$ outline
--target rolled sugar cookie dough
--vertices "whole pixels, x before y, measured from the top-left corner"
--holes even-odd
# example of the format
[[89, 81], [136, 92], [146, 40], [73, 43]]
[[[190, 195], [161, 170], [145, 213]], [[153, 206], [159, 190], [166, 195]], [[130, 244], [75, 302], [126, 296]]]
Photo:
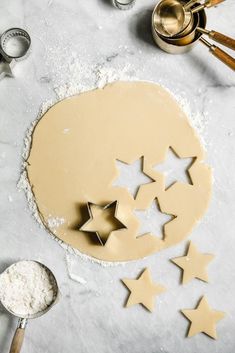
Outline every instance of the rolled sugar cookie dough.
[[[188, 236], [194, 226], [203, 215], [207, 208], [211, 193], [211, 169], [203, 163], [204, 151], [196, 133], [189, 123], [185, 114], [172, 96], [159, 85], [145, 82], [116, 82], [103, 88], [90, 91], [61, 101], [48, 110], [36, 125], [32, 137], [32, 143], [27, 166], [27, 173], [41, 218], [47, 229], [64, 242], [83, 253], [98, 259], [109, 261], [125, 261], [141, 258], [178, 243]], [[88, 219], [87, 201], [100, 205], [105, 205], [118, 200], [117, 218], [128, 228], [112, 232], [105, 246], [93, 241], [89, 234], [78, 230]], [[116, 159], [129, 164], [142, 157], [144, 161], [143, 171], [154, 181], [140, 187], [135, 199], [124, 187], [112, 186], [118, 175]], [[152, 167], [165, 160], [170, 147], [181, 158], [192, 157], [194, 161], [188, 172], [193, 184], [177, 182], [165, 190], [165, 176]], [[138, 236], [139, 223], [133, 211], [137, 209], [145, 210], [151, 205], [154, 199], [158, 200], [161, 211], [175, 217], [164, 226], [164, 237], [149, 234]]]

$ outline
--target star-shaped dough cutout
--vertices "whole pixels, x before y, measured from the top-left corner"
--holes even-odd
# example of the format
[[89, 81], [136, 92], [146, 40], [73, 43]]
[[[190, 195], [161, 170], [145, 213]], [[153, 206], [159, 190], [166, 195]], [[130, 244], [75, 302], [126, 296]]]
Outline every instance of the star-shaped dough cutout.
[[203, 254], [198, 251], [195, 245], [191, 242], [190, 242], [186, 256], [174, 258], [175, 259], [171, 259], [171, 261], [184, 270], [183, 271], [182, 283], [185, 284], [192, 280], [194, 278], [196, 278], [206, 282], [208, 282], [208, 276], [206, 268], [209, 263], [213, 260], [214, 256], [215, 255], [209, 254]]
[[13, 77], [12, 68], [14, 66], [14, 62], [13, 60], [9, 63], [1, 57], [0, 58], [0, 79], [4, 78], [6, 76]]
[[163, 286], [156, 284], [153, 283], [149, 269], [147, 267], [138, 279], [122, 279], [122, 281], [130, 291], [131, 292], [129, 296], [128, 300], [125, 307], [129, 307], [138, 304], [142, 304], [145, 308], [151, 312], [153, 312], [154, 308], [155, 300], [155, 296], [156, 296], [166, 291], [166, 290]]
[[119, 172], [118, 178], [117, 178], [113, 184], [115, 186], [121, 187], [125, 187], [127, 189], [134, 199], [136, 199], [139, 190], [142, 185], [148, 184], [153, 182], [153, 179], [143, 172], [144, 158], [145, 157], [141, 157], [131, 164], [128, 164], [119, 160], [116, 160], [116, 164], [118, 168]]
[[153, 166], [153, 169], [164, 174], [165, 176], [165, 189], [167, 189], [175, 183], [177, 182], [181, 182], [186, 183], [192, 185], [192, 183], [188, 170], [190, 166], [191, 166], [193, 162], [193, 158], [180, 158], [175, 151], [171, 148], [169, 148], [167, 158], [164, 162]]
[[172, 215], [171, 215], [161, 212], [161, 210], [157, 199], [155, 199], [151, 205], [147, 210], [141, 211], [143, 210], [138, 210], [134, 211], [135, 214], [140, 221], [141, 222], [139, 231], [139, 235], [143, 235], [148, 233], [159, 236], [161, 238], [165, 237], [164, 236], [164, 225], [169, 222], [176, 217]]
[[97, 205], [90, 202], [87, 205], [90, 219], [78, 229], [81, 231], [89, 232], [91, 233], [95, 233], [101, 245], [105, 245], [111, 233], [117, 230], [123, 229], [127, 227], [117, 218], [117, 213], [118, 205], [117, 200], [111, 203], [104, 206]]
[[202, 297], [196, 309], [188, 310], [190, 309], [180, 310], [183, 314], [191, 323], [188, 333], [187, 337], [191, 337], [199, 333], [204, 333], [214, 339], [217, 339], [216, 325], [218, 321], [219, 321], [224, 318], [225, 315], [226, 314], [220, 311], [216, 311], [210, 308], [208, 303], [206, 297]]

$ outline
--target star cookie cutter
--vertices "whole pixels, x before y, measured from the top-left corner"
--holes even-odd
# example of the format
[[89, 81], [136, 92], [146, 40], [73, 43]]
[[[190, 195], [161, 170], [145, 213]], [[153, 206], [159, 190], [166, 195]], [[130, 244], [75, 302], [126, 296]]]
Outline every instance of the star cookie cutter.
[[[124, 229], [128, 228], [122, 223], [118, 217], [118, 205], [119, 207], [118, 201], [114, 201], [104, 206], [101, 206], [88, 201], [87, 206], [89, 216], [90, 217], [78, 230], [90, 233], [94, 233], [98, 239], [101, 245], [104, 246], [112, 233], [118, 230]], [[89, 228], [89, 226], [93, 221], [95, 219], [92, 208], [96, 208], [102, 211], [106, 211], [106, 210], [114, 208], [113, 217], [116, 223], [120, 225], [120, 227], [114, 229], [105, 234], [101, 234], [101, 232], [95, 229], [91, 228]]]
[[2, 57], [0, 63], [0, 79], [6, 76], [13, 77], [12, 70], [13, 65], [14, 67], [15, 62], [26, 58], [27, 54], [29, 53], [29, 49], [31, 45], [31, 39], [29, 35], [25, 30], [18, 28], [10, 28], [3, 33], [0, 37], [0, 53]]

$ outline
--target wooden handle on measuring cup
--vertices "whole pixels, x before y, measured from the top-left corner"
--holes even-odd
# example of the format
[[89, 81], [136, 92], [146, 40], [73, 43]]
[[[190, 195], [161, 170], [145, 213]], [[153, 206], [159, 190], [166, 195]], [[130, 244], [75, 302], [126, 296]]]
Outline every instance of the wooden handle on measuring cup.
[[21, 328], [17, 328], [15, 332], [15, 334], [12, 341], [10, 351], [9, 353], [20, 353], [24, 338], [25, 330], [26, 329]]
[[225, 1], [226, 0], [209, 0], [204, 3], [192, 9], [191, 8], [191, 13], [196, 13], [204, 9], [205, 8], [209, 8], [217, 5]]
[[212, 45], [210, 49], [210, 52], [217, 58], [233, 70], [235, 71], [235, 59], [221, 49], [216, 46]]
[[206, 3], [206, 7], [209, 8], [217, 5], [225, 1], [226, 0], [210, 0]]
[[233, 50], [235, 50], [235, 39], [234, 39], [223, 34], [219, 32], [212, 30], [208, 33], [208, 36], [215, 41]]

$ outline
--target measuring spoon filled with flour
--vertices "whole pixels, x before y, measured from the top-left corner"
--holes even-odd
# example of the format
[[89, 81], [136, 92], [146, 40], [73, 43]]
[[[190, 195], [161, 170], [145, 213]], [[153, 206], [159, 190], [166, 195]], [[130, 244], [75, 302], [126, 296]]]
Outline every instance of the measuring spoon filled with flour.
[[5, 309], [13, 315], [19, 318], [18, 325], [11, 344], [10, 353], [19, 353], [23, 344], [24, 334], [28, 319], [31, 319], [39, 317], [46, 313], [57, 301], [59, 296], [59, 291], [57, 282], [52, 272], [44, 265], [36, 261], [25, 260], [13, 264], [4, 271], [0, 276], [0, 300]]

